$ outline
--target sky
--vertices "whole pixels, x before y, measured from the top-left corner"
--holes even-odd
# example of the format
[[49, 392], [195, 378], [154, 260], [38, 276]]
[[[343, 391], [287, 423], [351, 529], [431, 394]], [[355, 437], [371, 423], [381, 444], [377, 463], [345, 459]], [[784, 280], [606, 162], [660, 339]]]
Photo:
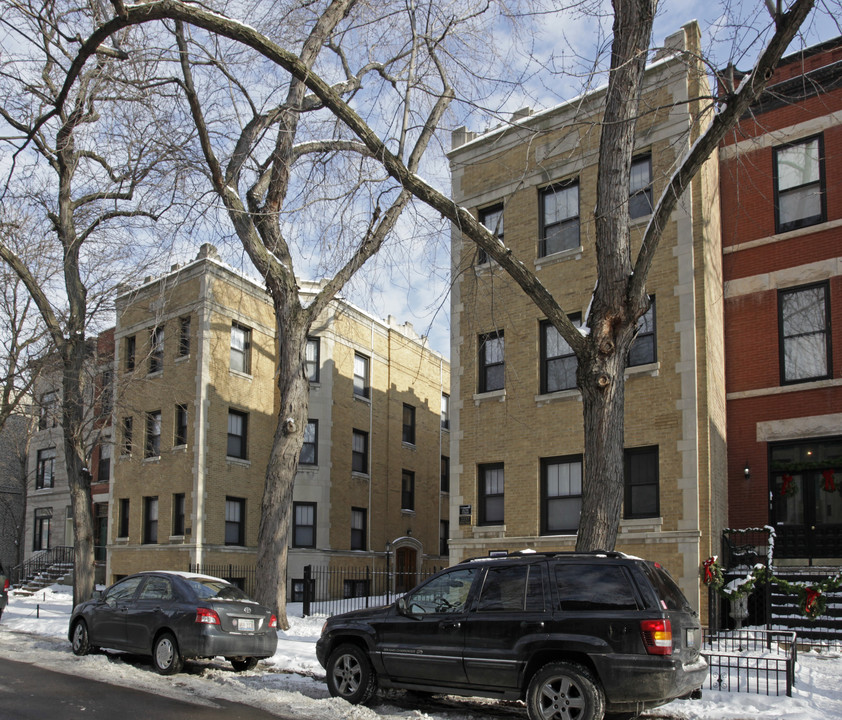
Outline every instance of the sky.
[[[449, 264], [449, 231], [443, 225], [440, 236], [412, 244], [412, 222], [408, 221], [401, 226], [402, 240], [390, 250], [390, 263], [375, 262], [346, 288], [345, 297], [377, 316], [395, 315], [401, 322], [410, 321], [421, 335], [428, 335], [431, 346], [446, 357], [450, 355]], [[695, 0], [663, 0], [654, 25], [653, 45], [660, 45], [666, 37], [695, 18], [702, 32], [702, 47], [711, 54], [718, 69], [732, 62], [741, 70], [749, 69], [761, 46], [757, 39], [769, 22], [763, 0], [727, 3]], [[563, 63], [581, 70], [594, 58], [595, 48], [610, 32], [610, 17], [599, 23], [592, 18], [547, 16], [542, 23], [541, 32], [534, 37], [534, 54], [539, 57], [544, 68], [560, 68]], [[530, 76], [530, 82], [519, 90], [506, 90], [506, 97], [493, 98], [507, 113], [526, 106], [538, 109], [549, 107], [579, 94], [583, 77], [579, 74], [549, 73], [545, 71]], [[839, 22], [833, 18], [834, 6], [833, 2], [819, 7], [801, 35], [790, 48], [790, 52], [842, 34]], [[471, 130], [481, 130], [496, 120], [478, 109], [468, 115], [461, 109], [456, 120], [450, 118], [453, 126], [463, 123]], [[444, 191], [448, 190], [447, 162], [442, 156], [440, 171], [428, 180]], [[511, 38], [502, 30], [495, 42], [505, 43]], [[488, 98], [488, 106], [495, 104]]]
[[[70, 587], [53, 586], [30, 597], [12, 596], [0, 622], [0, 651], [6, 659], [32, 664], [46, 669], [154, 693], [201, 705], [213, 705], [215, 699], [243, 703], [285, 716], [288, 720], [486, 720], [491, 717], [526, 720], [523, 706], [475, 698], [436, 697], [431, 703], [393, 690], [370, 707], [351, 706], [341, 700], [329, 697], [322, 669], [315, 657], [315, 643], [325, 617], [300, 618], [300, 604], [289, 606], [291, 629], [280, 633], [278, 650], [272, 658], [260, 662], [255, 670], [236, 674], [222, 658], [190, 664], [190, 671], [166, 678], [155, 673], [150, 664], [137, 659], [122, 659], [122, 654], [112, 651], [79, 657], [73, 656], [66, 636], [72, 601]], [[677, 701], [644, 714], [641, 718], [669, 720], [828, 720], [842, 717], [842, 663], [838, 651], [821, 654], [800, 652], [792, 698], [705, 690], [700, 701]], [[59, 714], [41, 720], [72, 720]]]

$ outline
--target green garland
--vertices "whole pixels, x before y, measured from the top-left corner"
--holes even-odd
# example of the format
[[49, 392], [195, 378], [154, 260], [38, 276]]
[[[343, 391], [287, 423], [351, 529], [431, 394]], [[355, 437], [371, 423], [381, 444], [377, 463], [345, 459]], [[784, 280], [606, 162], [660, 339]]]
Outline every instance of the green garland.
[[814, 620], [826, 611], [826, 593], [842, 589], [842, 571], [817, 583], [790, 582], [777, 577], [765, 566], [757, 564], [740, 580], [734, 579], [726, 585], [724, 581], [724, 574], [716, 556], [711, 556], [702, 565], [702, 578], [705, 583], [713, 588], [722, 596], [730, 600], [742, 597], [750, 593], [758, 581], [773, 584], [786, 594], [797, 595], [800, 610], [809, 620]]

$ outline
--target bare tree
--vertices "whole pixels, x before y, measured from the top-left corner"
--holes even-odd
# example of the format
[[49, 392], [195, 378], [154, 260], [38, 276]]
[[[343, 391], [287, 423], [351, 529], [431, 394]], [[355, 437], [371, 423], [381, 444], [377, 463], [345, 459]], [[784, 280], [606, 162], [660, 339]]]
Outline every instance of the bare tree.
[[[162, 186], [169, 176], [162, 169], [164, 155], [158, 141], [163, 133], [177, 138], [179, 133], [153, 126], [152, 104], [162, 107], [166, 89], [153, 76], [155, 65], [148, 62], [142, 47], [132, 47], [126, 38], [114, 37], [112, 46], [100, 48], [59, 111], [41, 123], [44, 109], [54, 106], [81, 37], [96, 25], [99, 6], [94, 3], [90, 9], [60, 2], [32, 3], [11, 0], [0, 5], [4, 43], [3, 70], [0, 80], [3, 166], [6, 177], [2, 190], [3, 207], [17, 207], [30, 221], [19, 233], [0, 235], [0, 256], [26, 289], [39, 314], [59, 366], [63, 448], [72, 506], [75, 550], [74, 604], [90, 597], [94, 584], [94, 542], [87, 440], [92, 390], [86, 367], [89, 356], [88, 332], [111, 319], [113, 288], [126, 276], [126, 262], [150, 262], [141, 254], [141, 231], [159, 216], [170, 201]], [[135, 61], [122, 61], [132, 49]], [[154, 186], [155, 195], [142, 190]]]
[[[417, 5], [407, 4], [408, 42], [391, 60], [351, 72], [341, 39], [354, 28], [375, 26], [373, 20], [353, 25], [359, 5], [350, 0], [326, 3], [297, 42], [284, 44], [221, 13], [174, 1], [127, 6], [115, 1], [116, 14], [85, 40], [59, 99], [59, 108], [88, 60], [106, 39], [129, 26], [164, 20], [174, 21], [185, 90], [210, 179], [251, 259], [265, 279], [274, 299], [278, 327], [283, 336], [278, 385], [283, 406], [267, 473], [259, 551], [259, 599], [280, 608], [290, 494], [306, 415], [307, 386], [303, 376], [303, 345], [309, 323], [348, 278], [380, 246], [411, 195], [450, 220], [504, 269], [537, 305], [577, 354], [577, 381], [583, 395], [587, 463], [579, 548], [614, 547], [619, 520], [622, 494], [623, 370], [638, 321], [647, 309], [646, 278], [667, 220], [683, 192], [725, 133], [765, 87], [776, 64], [812, 8], [812, 0], [794, 0], [789, 7], [769, 6], [774, 27], [767, 48], [738, 88], [728, 88], [710, 124], [687, 153], [655, 207], [636, 261], [632, 264], [628, 230], [628, 182], [641, 87], [656, 7], [656, 0], [616, 0], [608, 88], [603, 118], [596, 217], [598, 281], [587, 323], [591, 333], [583, 337], [534, 273], [473, 216], [417, 174], [422, 154], [454, 92], [441, 59], [451, 25], [431, 22], [440, 16], [432, 4], [421, 22]], [[291, 170], [307, 147], [328, 157], [358, 153], [361, 163], [374, 163], [400, 186], [389, 189], [385, 212], [377, 202], [350, 256], [313, 302], [304, 308], [296, 291], [291, 252], [280, 221], [291, 190], [305, 194], [314, 186], [293, 184]], [[291, 76], [282, 101], [261, 106], [242, 104], [248, 115], [238, 136], [227, 136], [227, 163], [220, 161], [201, 88], [194, 82], [200, 63], [222, 65], [211, 57], [211, 42], [195, 43], [182, 24], [251, 49]], [[415, 132], [391, 134], [356, 99], [365, 72], [387, 80], [396, 90], [422, 88], [429, 98], [427, 116], [414, 119]], [[295, 144], [306, 113], [324, 109], [336, 120], [330, 144]], [[436, 87], [411, 82], [421, 66], [427, 67]], [[335, 55], [334, 66], [316, 64], [326, 47]], [[395, 116], [412, 117], [411, 103], [403, 99], [394, 106], [406, 111]], [[244, 90], [242, 76], [229, 75], [229, 87]], [[412, 127], [412, 122], [398, 123], [397, 128]]]

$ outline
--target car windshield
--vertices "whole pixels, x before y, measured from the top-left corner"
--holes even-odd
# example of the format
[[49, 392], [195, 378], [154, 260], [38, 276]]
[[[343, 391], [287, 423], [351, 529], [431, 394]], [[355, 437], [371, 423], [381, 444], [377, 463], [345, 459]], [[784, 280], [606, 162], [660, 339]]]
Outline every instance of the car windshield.
[[231, 584], [220, 580], [207, 578], [189, 578], [187, 581], [190, 587], [199, 599], [243, 600], [251, 600], [242, 590]]

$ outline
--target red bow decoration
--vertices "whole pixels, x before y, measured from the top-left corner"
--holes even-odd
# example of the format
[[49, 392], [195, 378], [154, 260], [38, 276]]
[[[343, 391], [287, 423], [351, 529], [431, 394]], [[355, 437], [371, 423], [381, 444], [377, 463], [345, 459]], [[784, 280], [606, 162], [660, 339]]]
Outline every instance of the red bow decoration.
[[805, 589], [806, 600], [805, 598], [805, 613], [808, 614], [812, 613], [815, 607], [815, 605], [822, 592], [809, 587]]
[[783, 483], [781, 489], [781, 494], [786, 495], [794, 479], [792, 475], [787, 474], [783, 476]]
[[708, 584], [712, 583], [714, 579], [713, 568], [716, 561], [715, 557], [711, 557], [704, 561], [703, 565], [704, 569], [704, 582]]
[[836, 490], [836, 487], [834, 475], [834, 470], [829, 469], [822, 472], [822, 476], [824, 481], [824, 485], [823, 488], [825, 491], [832, 492]]

